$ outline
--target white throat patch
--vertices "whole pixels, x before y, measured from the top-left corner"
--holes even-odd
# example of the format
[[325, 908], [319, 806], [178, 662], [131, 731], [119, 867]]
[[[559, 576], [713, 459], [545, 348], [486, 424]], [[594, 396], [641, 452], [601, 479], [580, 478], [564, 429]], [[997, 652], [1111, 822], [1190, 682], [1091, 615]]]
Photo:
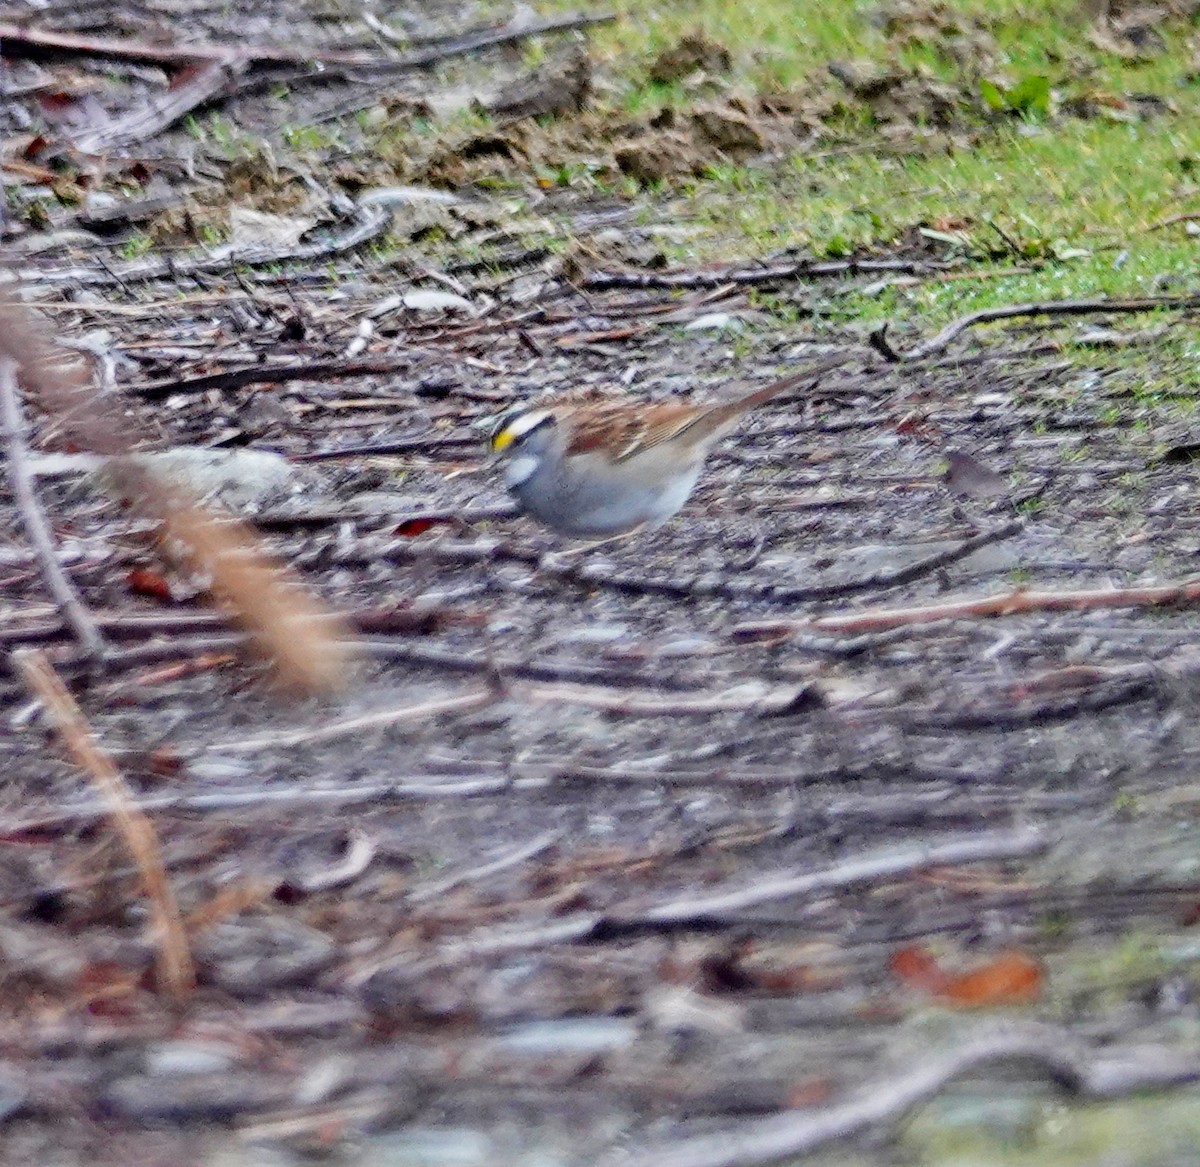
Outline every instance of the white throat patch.
[[532, 454], [524, 453], [518, 453], [507, 460], [504, 469], [504, 478], [509, 488], [516, 488], [524, 484], [537, 471], [541, 464], [541, 460]]

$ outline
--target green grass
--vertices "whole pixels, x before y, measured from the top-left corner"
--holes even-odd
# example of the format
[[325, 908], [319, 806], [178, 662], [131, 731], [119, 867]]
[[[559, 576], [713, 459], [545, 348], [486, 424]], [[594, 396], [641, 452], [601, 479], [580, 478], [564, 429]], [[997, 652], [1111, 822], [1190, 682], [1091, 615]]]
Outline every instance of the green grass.
[[[703, 233], [663, 249], [680, 264], [762, 256], [790, 247], [832, 257], [892, 249], [934, 230], [933, 253], [966, 259], [985, 278], [890, 287], [833, 299], [827, 308], [833, 319], [864, 323], [915, 315], [930, 327], [962, 312], [1022, 300], [1177, 291], [1200, 285], [1200, 243], [1182, 223], [1153, 232], [1146, 229], [1163, 218], [1200, 209], [1200, 93], [1184, 22], [1162, 27], [1168, 50], [1148, 60], [1131, 60], [1092, 44], [1081, 5], [1048, 5], [1009, 0], [965, 0], [945, 6], [962, 35], [930, 36], [881, 27], [879, 0], [751, 0], [735, 5], [725, 0], [618, 0], [618, 22], [592, 31], [593, 52], [603, 63], [608, 83], [600, 98], [617, 110], [646, 112], [695, 99], [680, 85], [654, 86], [646, 80], [650, 62], [687, 32], [701, 31], [731, 50], [733, 91], [845, 91], [827, 72], [830, 60], [862, 59], [910, 67], [952, 84], [979, 107], [974, 133], [915, 135], [896, 144], [883, 139], [866, 111], [860, 123], [837, 127], [842, 139], [774, 165], [719, 163], [701, 178], [676, 181], [671, 216], [700, 225]], [[1086, 118], [1030, 111], [1025, 117], [991, 115], [979, 89], [982, 79], [1017, 87], [1031, 77], [1047, 78], [1057, 110], [1063, 101], [1088, 96], [1116, 100], [1130, 93], [1158, 95], [1174, 108], [1147, 120], [1129, 120], [1133, 111], [1101, 105], [1101, 116]], [[981, 33], [985, 51], [954, 54], [946, 46]], [[545, 12], [573, 8], [571, 0], [542, 3]], [[999, 274], [1016, 267], [1031, 269], [1020, 274]]]
[[[831, 59], [891, 57], [903, 65], [923, 65], [946, 79], [960, 71], [960, 62], [920, 35], [906, 37], [902, 31], [887, 35], [877, 19], [886, 6], [879, 0], [812, 0], [800, 5], [791, 0], [618, 0], [610, 6], [619, 20], [590, 32], [595, 54], [633, 90], [645, 85], [645, 66], [683, 35], [697, 30], [722, 43], [733, 55], [735, 77], [756, 88], [782, 89], [800, 86], [822, 77]], [[1177, 81], [1191, 69], [1180, 34], [1178, 51], [1146, 61], [1127, 61], [1090, 44], [1081, 4], [1046, 4], [1023, 0], [958, 0], [944, 6], [967, 33], [978, 27], [993, 36], [997, 50], [996, 75], [1013, 83], [1030, 74], [1044, 74], [1055, 84], [1071, 82], [1083, 72], [1088, 88], [1151, 91]], [[538, 6], [547, 13], [579, 10], [575, 0], [545, 0]]]
[[[913, 321], [927, 331], [962, 313], [1019, 301], [1179, 292], [1200, 286], [1200, 240], [1181, 222], [1153, 231], [1150, 227], [1171, 216], [1200, 211], [1200, 89], [1186, 21], [1162, 25], [1167, 50], [1146, 60], [1129, 59], [1092, 42], [1081, 4], [1050, 5], [1019, 0], [967, 0], [922, 6], [941, 29], [884, 26], [885, 0], [616, 0], [617, 21], [588, 32], [599, 78], [590, 130], [575, 140], [573, 124], [546, 127], [548, 148], [525, 169], [501, 164], [478, 183], [506, 193], [534, 186], [638, 200], [643, 222], [691, 224], [699, 233], [659, 242], [669, 261], [685, 265], [760, 258], [791, 249], [824, 257], [917, 252], [958, 260], [976, 279], [859, 282], [851, 292], [832, 284], [814, 289], [824, 320], [866, 328], [884, 320]], [[743, 163], [716, 158], [702, 177], [677, 176], [648, 191], [597, 163], [604, 149], [596, 137], [632, 118], [645, 121], [665, 105], [685, 109], [699, 100], [780, 91], [844, 99], [848, 112], [828, 125], [822, 141], [792, 157]], [[960, 124], [889, 134], [828, 70], [833, 60], [862, 60], [921, 71], [960, 94]], [[731, 75], [694, 93], [687, 83], [649, 83], [650, 63], [685, 34], [698, 31], [723, 44], [732, 56]], [[449, 132], [488, 132], [488, 119], [468, 110], [445, 122], [384, 128], [373, 143], [377, 156], [402, 158]], [[1198, 388], [1193, 346], [1172, 336], [1161, 342], [1169, 371], [1145, 392], [1146, 400], [1191, 399]], [[980, 87], [990, 82], [1006, 93], [1042, 77], [1051, 89], [1049, 109], [991, 110]], [[1143, 120], [1119, 103], [1126, 94], [1153, 94], [1164, 101], [1161, 113]], [[1063, 107], [1080, 98], [1099, 99], [1096, 117], [1071, 116]], [[526, 45], [526, 66], [560, 50], [557, 41]], [[577, 0], [540, 0], [543, 15], [579, 10]], [[1115, 352], [1105, 362], [1136, 364], [1136, 356]], [[763, 306], [787, 313], [788, 301], [763, 299]], [[1140, 316], [1120, 327], [1145, 327], [1154, 320]]]

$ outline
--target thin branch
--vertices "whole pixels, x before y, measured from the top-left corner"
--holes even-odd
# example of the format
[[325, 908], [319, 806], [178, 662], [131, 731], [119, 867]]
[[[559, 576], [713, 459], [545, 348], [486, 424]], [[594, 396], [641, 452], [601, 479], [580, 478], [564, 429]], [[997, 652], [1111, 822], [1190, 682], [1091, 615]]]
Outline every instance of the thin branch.
[[371, 375], [387, 375], [406, 372], [412, 365], [411, 357], [355, 360], [311, 361], [291, 364], [257, 365], [182, 379], [175, 379], [128, 387], [125, 391], [148, 400], [158, 400], [174, 395], [206, 393], [213, 390], [230, 391], [257, 384], [281, 384], [298, 380], [320, 381]]
[[416, 904], [433, 899], [463, 884], [490, 877], [519, 865], [540, 854], [558, 842], [566, 832], [561, 829], [554, 829], [536, 837], [524, 845], [480, 866], [454, 874], [410, 892], [406, 897], [409, 904]]
[[809, 690], [804, 684], [769, 688], [753, 684], [724, 691], [696, 692], [673, 696], [645, 689], [619, 691], [581, 684], [561, 684], [549, 685], [523, 684], [513, 694], [536, 703], [577, 705], [613, 714], [637, 716], [704, 716], [730, 712], [739, 713], [776, 714], [791, 708]]
[[755, 1167], [800, 1156], [867, 1131], [889, 1129], [967, 1072], [994, 1066], [1015, 1065], [1042, 1078], [1048, 1077], [1078, 1095], [1096, 1098], [1119, 1097], [1143, 1089], [1185, 1084], [1200, 1079], [1200, 1059], [1168, 1056], [1161, 1048], [1120, 1050], [1108, 1046], [1102, 1056], [1095, 1053], [1064, 1027], [1014, 1024], [970, 1040], [948, 1053], [941, 1053], [868, 1084], [840, 1102], [814, 1110], [785, 1113], [683, 1141], [670, 1148], [631, 1153], [625, 1148], [618, 1159], [601, 1160], [628, 1167]]
[[724, 267], [695, 271], [650, 272], [632, 271], [597, 271], [586, 274], [576, 285], [584, 291], [601, 291], [615, 289], [688, 289], [718, 287], [725, 285], [748, 286], [822, 276], [837, 276], [876, 272], [916, 273], [945, 270], [947, 264], [928, 261], [890, 260], [820, 260], [802, 259], [794, 262], [741, 267]]
[[616, 20], [616, 13], [604, 12], [592, 14], [574, 14], [533, 22], [480, 28], [431, 46], [393, 57], [372, 53], [323, 49], [317, 46], [286, 47], [279, 45], [243, 44], [232, 45], [192, 44], [187, 45], [155, 44], [133, 39], [99, 38], [9, 23], [0, 24], [0, 37], [9, 56], [81, 55], [177, 67], [206, 62], [236, 60], [250, 64], [290, 64], [304, 66], [316, 63], [348, 69], [407, 71], [445, 59], [550, 33], [572, 31]]
[[657, 579], [611, 572], [602, 562], [578, 564], [558, 558], [544, 557], [541, 566], [566, 582], [579, 583], [589, 587], [604, 587], [628, 594], [662, 594], [683, 597], [712, 596], [727, 599], [757, 599], [768, 602], [793, 603], [831, 599], [864, 591], [885, 589], [909, 583], [967, 558], [982, 548], [1020, 534], [1024, 529], [1024, 523], [1014, 521], [997, 528], [979, 533], [921, 559], [899, 567], [885, 569], [860, 577], [838, 582], [791, 587], [738, 579], [723, 579], [696, 581], [685, 578]]
[[29, 267], [20, 269], [17, 274], [27, 285], [124, 286], [163, 279], [177, 282], [184, 278], [202, 274], [227, 274], [231, 267], [255, 267], [287, 262], [313, 262], [352, 250], [383, 234], [392, 222], [388, 208], [369, 204], [356, 205], [353, 213], [336, 234], [328, 234], [316, 242], [281, 248], [258, 246], [234, 249], [228, 245], [188, 257], [147, 258], [116, 266], [103, 265], [48, 268]]
[[470, 54], [488, 48], [504, 46], [546, 34], [575, 31], [614, 22], [618, 19], [616, 12], [602, 11], [594, 13], [572, 13], [536, 21], [512, 23], [497, 27], [493, 25], [467, 32], [460, 37], [443, 41], [433, 46], [421, 48], [392, 57], [378, 57], [370, 64], [371, 71], [377, 74], [409, 71], [451, 58]]
[[[849, 861], [845, 864], [797, 877], [690, 900], [668, 902], [646, 910], [580, 913], [543, 925], [526, 928], [487, 929], [448, 942], [430, 962], [431, 968], [473, 957], [519, 951], [624, 934], [722, 920], [727, 913], [780, 899], [819, 892], [825, 893], [918, 873], [931, 867], [991, 860], [1020, 859], [1045, 851], [1050, 840], [1039, 831], [1027, 830], [977, 835], [927, 847], [913, 848]], [[361, 968], [352, 978], [359, 983], [396, 962], [391, 955]], [[407, 953], [403, 958], [406, 964], [412, 959]]]
[[[265, 807], [343, 807], [392, 801], [467, 798], [527, 789], [542, 789], [550, 784], [549, 779], [504, 777], [443, 780], [444, 776], [433, 775], [422, 781], [415, 781], [287, 790], [241, 789], [201, 795], [166, 795], [146, 797], [132, 803], [131, 808], [138, 813], [216, 813]], [[104, 803], [90, 800], [60, 805], [28, 818], [0, 823], [5, 834], [13, 835], [96, 821], [107, 814]]]
[[195, 975], [183, 922], [166, 874], [158, 839], [147, 816], [137, 808], [133, 794], [114, 762], [98, 745], [81, 710], [41, 651], [24, 648], [13, 653], [13, 660], [31, 694], [40, 699], [71, 756], [107, 804], [113, 822], [137, 865], [155, 922], [157, 971], [162, 985], [176, 1000], [183, 1000], [195, 985]]
[[782, 899], [847, 888], [913, 874], [928, 868], [983, 861], [1026, 858], [1044, 851], [1050, 842], [1042, 831], [1025, 829], [1019, 831], [979, 834], [934, 845], [914, 847], [856, 859], [831, 868], [698, 897], [665, 902], [627, 917], [615, 915], [612, 922], [627, 924], [678, 925], [725, 918], [734, 913]]
[[892, 608], [878, 608], [838, 615], [825, 615], [790, 621], [758, 621], [734, 628], [733, 633], [788, 635], [792, 633], [818, 632], [859, 634], [957, 619], [993, 618], [1043, 611], [1072, 611], [1190, 605], [1200, 601], [1200, 579], [1148, 587], [1113, 589], [1087, 589], [1058, 592], [1025, 590], [1018, 588], [989, 596], [947, 601], [938, 604]]
[[1200, 307], [1200, 293], [1174, 296], [1143, 297], [1119, 300], [1105, 298], [1022, 303], [980, 310], [960, 317], [932, 337], [906, 350], [896, 350], [887, 339], [887, 324], [883, 325], [869, 336], [869, 342], [888, 362], [909, 362], [921, 360], [943, 350], [962, 333], [975, 325], [1001, 320], [1033, 316], [1119, 315], [1169, 309], [1187, 310]]
[[28, 426], [21, 406], [17, 380], [17, 365], [10, 357], [0, 354], [0, 416], [2, 420], [10, 479], [25, 529], [36, 555], [41, 575], [64, 621], [68, 624], [86, 657], [97, 661], [104, 655], [105, 643], [94, 621], [58, 558], [50, 525], [37, 497], [28, 457]]
[[499, 699], [500, 693], [489, 689], [448, 698], [443, 698], [326, 723], [316, 727], [263, 734], [258, 737], [219, 743], [221, 753], [257, 753], [269, 750], [312, 745], [409, 722], [423, 722], [447, 714], [470, 712], [494, 703]]

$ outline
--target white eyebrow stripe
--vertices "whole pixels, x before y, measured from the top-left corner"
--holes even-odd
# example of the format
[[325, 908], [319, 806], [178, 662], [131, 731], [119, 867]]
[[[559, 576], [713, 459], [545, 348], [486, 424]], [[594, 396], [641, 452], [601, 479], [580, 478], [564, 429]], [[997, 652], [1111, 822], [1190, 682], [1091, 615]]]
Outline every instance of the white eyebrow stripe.
[[506, 427], [506, 432], [516, 439], [526, 435], [551, 416], [551, 412], [547, 410], [532, 410], [515, 417]]

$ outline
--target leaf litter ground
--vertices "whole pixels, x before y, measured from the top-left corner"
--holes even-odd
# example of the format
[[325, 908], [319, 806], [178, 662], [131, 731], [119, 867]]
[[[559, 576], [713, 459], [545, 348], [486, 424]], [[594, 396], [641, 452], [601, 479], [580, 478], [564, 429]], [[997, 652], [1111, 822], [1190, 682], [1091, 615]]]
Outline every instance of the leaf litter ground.
[[[153, 953], [135, 872], [12, 674], [4, 679], [4, 756], [5, 1154], [26, 1160], [292, 1162], [586, 1162], [761, 1161], [761, 1123], [833, 1121], [833, 1138], [881, 1128], [946, 1085], [929, 1056], [984, 1044], [1005, 1069], [941, 1097], [889, 1142], [850, 1143], [837, 1161], [888, 1162], [962, 1145], [1062, 1150], [1060, 1087], [1102, 1098], [1196, 1078], [1195, 664], [1190, 591], [1150, 606], [1145, 590], [1190, 577], [1197, 550], [1188, 424], [1142, 405], [1128, 349], [1180, 342], [1190, 318], [1164, 311], [1148, 329], [1048, 320], [965, 335], [922, 362], [890, 363], [855, 330], [772, 319], [743, 285], [822, 302], [893, 276], [939, 280], [956, 271], [923, 247], [778, 274], [708, 269], [685, 287], [627, 265], [609, 282], [592, 249], [546, 256], [484, 196], [437, 219], [463, 233], [462, 255], [435, 279], [385, 251], [180, 273], [150, 270], [158, 251], [98, 267], [90, 254], [31, 262], [30, 293], [63, 338], [83, 338], [154, 446], [227, 449], [235, 471], [225, 501], [254, 515], [274, 548], [363, 629], [365, 659], [340, 703], [285, 704], [241, 657], [242, 639], [194, 600], [197, 581], [166, 573], [44, 418], [38, 478], [66, 566], [117, 651], [101, 676], [81, 661], [44, 598], [11, 498], [3, 511], [4, 647], [44, 644], [153, 817], [199, 967], [200, 989], [181, 1010], [152, 991]], [[516, 516], [481, 463], [478, 423], [509, 401], [551, 392], [708, 397], [837, 354], [844, 366], [755, 415], [719, 449], [687, 511], [657, 534], [563, 559], [561, 544]], [[622, 202], [563, 200], [576, 243], [617, 228], [627, 262], [654, 239]], [[1164, 1141], [1187, 1134], [1188, 1087], [1154, 1101], [1107, 1104], [1142, 1139], [1150, 1106]], [[1009, 593], [999, 619], [959, 609], [931, 622], [869, 614]], [[273, 485], [235, 470], [248, 448], [292, 457]], [[720, 1160], [707, 1136], [743, 1139], [743, 1159]], [[1128, 608], [1094, 608], [1095, 593], [1128, 588]], [[1037, 607], [1020, 590], [1094, 597]], [[881, 1116], [854, 1125], [863, 1084]], [[305, 365], [309, 376], [261, 374], [261, 365]], [[473, 259], [481, 235], [508, 258]], [[938, 1083], [906, 1102], [897, 1083]]]

